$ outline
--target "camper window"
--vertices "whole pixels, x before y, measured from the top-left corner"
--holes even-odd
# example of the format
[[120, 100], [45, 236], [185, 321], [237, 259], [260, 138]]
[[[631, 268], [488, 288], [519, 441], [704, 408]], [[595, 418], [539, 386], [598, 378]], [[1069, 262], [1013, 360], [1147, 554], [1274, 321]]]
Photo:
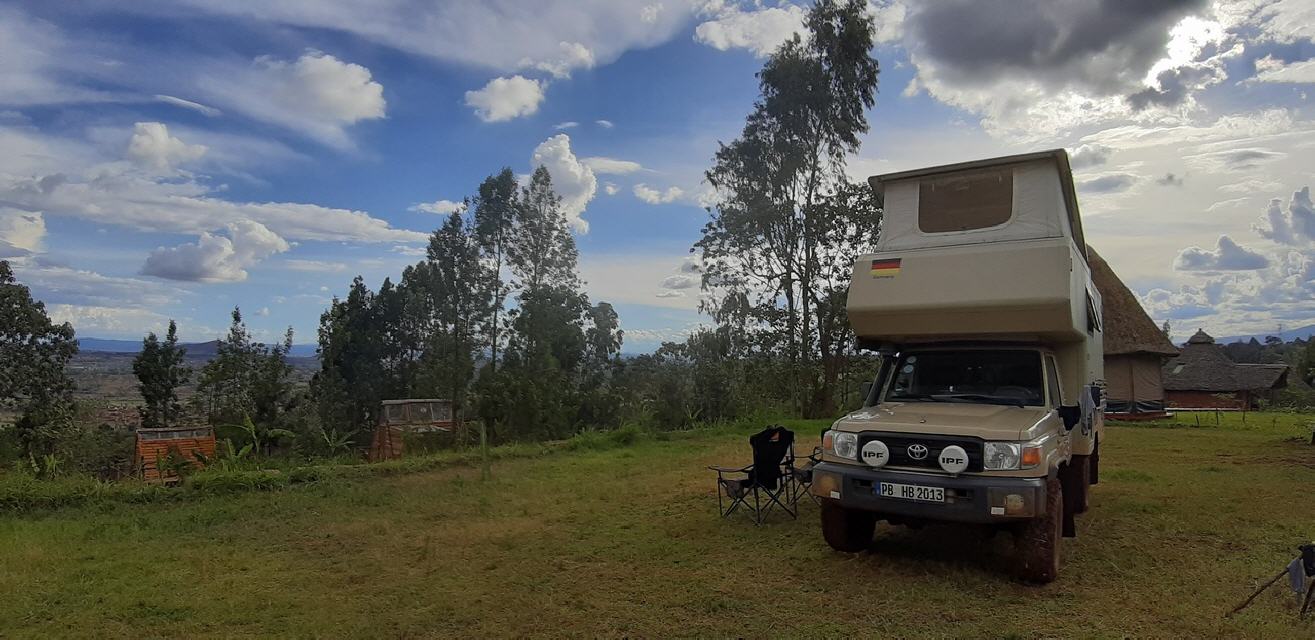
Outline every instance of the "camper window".
[[922, 180], [919, 185], [918, 226], [923, 233], [959, 232], [995, 227], [1008, 221], [1012, 215], [1013, 197], [1013, 174], [1011, 168], [997, 169]]

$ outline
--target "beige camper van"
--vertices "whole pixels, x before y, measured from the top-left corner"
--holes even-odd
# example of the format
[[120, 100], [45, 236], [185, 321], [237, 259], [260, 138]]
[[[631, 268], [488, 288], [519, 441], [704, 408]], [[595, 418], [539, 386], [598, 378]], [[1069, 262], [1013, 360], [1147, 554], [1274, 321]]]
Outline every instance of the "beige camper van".
[[861, 408], [839, 419], [823, 436], [823, 462], [816, 466], [811, 491], [821, 499], [825, 541], [842, 552], [866, 549], [878, 520], [911, 525], [945, 521], [992, 525], [1015, 534], [1017, 575], [1029, 581], [1050, 582], [1059, 571], [1061, 538], [1074, 534], [1073, 517], [1087, 508], [1088, 485], [1096, 483], [1103, 422], [1100, 387], [1103, 374], [1100, 295], [1092, 283], [1067, 153], [1057, 150], [875, 176], [869, 182], [884, 197], [885, 219], [875, 253], [857, 260], [846, 308], [861, 347], [878, 351], [882, 364]]

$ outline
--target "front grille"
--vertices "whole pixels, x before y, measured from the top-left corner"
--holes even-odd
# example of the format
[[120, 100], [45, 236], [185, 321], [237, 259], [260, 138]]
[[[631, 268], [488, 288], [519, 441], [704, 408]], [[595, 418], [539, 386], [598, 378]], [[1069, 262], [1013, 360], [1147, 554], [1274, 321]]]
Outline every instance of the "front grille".
[[[858, 444], [860, 448], [872, 440], [881, 440], [891, 452], [888, 466], [923, 468], [941, 471], [938, 459], [942, 449], [952, 445], [958, 445], [967, 452], [969, 459], [968, 472], [983, 471], [983, 440], [969, 437], [875, 432], [864, 432], [859, 435]], [[908, 455], [908, 447], [915, 444], [920, 444], [928, 448], [928, 454], [923, 460], [915, 460]]]

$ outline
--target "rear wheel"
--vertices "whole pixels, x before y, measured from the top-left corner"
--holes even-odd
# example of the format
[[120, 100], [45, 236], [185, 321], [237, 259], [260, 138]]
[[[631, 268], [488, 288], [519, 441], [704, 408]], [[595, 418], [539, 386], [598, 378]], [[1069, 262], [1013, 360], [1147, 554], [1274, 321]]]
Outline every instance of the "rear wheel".
[[1063, 491], [1060, 481], [1056, 478], [1047, 480], [1046, 513], [1042, 516], [1026, 522], [1015, 534], [1016, 564], [1016, 575], [1024, 581], [1043, 584], [1055, 581], [1060, 567], [1060, 550], [1064, 514]]
[[868, 511], [844, 508], [830, 501], [824, 501], [820, 508], [823, 534], [826, 541], [834, 550], [845, 552], [857, 552], [865, 549], [871, 544], [876, 522], [876, 514]]

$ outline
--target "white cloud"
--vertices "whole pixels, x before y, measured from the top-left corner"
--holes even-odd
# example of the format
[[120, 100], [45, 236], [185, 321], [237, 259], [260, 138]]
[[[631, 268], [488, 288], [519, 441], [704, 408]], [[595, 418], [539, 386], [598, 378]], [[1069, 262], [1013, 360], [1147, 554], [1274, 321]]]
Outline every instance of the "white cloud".
[[245, 220], [256, 221], [288, 240], [321, 240], [337, 242], [386, 242], [425, 243], [427, 234], [390, 227], [388, 222], [363, 212], [290, 202], [233, 202], [218, 197], [223, 187], [211, 188], [192, 175], [166, 179], [134, 170], [130, 164], [103, 157], [96, 147], [74, 140], [37, 134], [33, 131], [0, 127], [0, 147], [10, 153], [0, 155], [0, 201], [14, 208], [57, 216], [75, 217], [98, 225], [111, 224], [152, 232], [195, 234], [221, 229], [231, 222]]
[[140, 336], [149, 331], [163, 334], [169, 319], [162, 314], [142, 308], [127, 308], [120, 306], [107, 306], [64, 304], [49, 304], [46, 311], [54, 322], [67, 322], [73, 325], [79, 336]]
[[[1272, 58], [1263, 58], [1256, 61], [1258, 74], [1253, 79], [1260, 82], [1283, 83], [1315, 83], [1315, 59], [1308, 60], [1286, 64], [1277, 61]], [[1262, 61], [1268, 61], [1269, 64], [1262, 64]]]
[[695, 9], [691, 1], [663, 0], [663, 10], [652, 12], [652, 22], [643, 21], [643, 8], [655, 5], [654, 0], [543, 0], [530, 4], [507, 2], [415, 2], [411, 0], [318, 0], [307, 2], [270, 2], [266, 0], [232, 0], [224, 2], [185, 0], [193, 10], [273, 23], [346, 32], [379, 45], [450, 62], [507, 73], [522, 68], [524, 60], [551, 61], [561, 56], [561, 42], [576, 43], [589, 49], [598, 65], [610, 63], [626, 51], [654, 46], [667, 41], [686, 26]]
[[612, 121], [604, 119], [599, 119], [594, 121], [600, 127], [608, 129], [614, 128], [615, 125]]
[[442, 199], [433, 202], [423, 203], [419, 203], [408, 208], [409, 211], [446, 215], [464, 210], [466, 203]]
[[127, 150], [127, 156], [142, 166], [161, 172], [171, 172], [179, 165], [200, 159], [208, 150], [204, 145], [188, 144], [169, 133], [166, 125], [156, 122], [137, 122], [134, 127]]
[[872, 16], [876, 30], [873, 37], [875, 44], [885, 44], [897, 42], [902, 39], [907, 9], [904, 3], [900, 1], [880, 0], [873, 2], [869, 0], [869, 12]]
[[485, 122], [500, 122], [536, 113], [544, 97], [545, 83], [518, 75], [508, 77], [499, 77], [488, 82], [482, 89], [465, 92], [465, 104], [474, 109], [477, 116]]
[[572, 71], [579, 68], [587, 69], [592, 68], [596, 63], [593, 53], [589, 48], [577, 42], [569, 42], [561, 41], [557, 54], [536, 60], [528, 57], [522, 59], [519, 66], [523, 68], [534, 69], [548, 73], [554, 77], [560, 79], [569, 78]]
[[685, 297], [684, 291], [669, 290], [665, 290], [657, 293], [655, 295], [656, 298], [681, 298]]
[[656, 205], [670, 203], [681, 197], [685, 193], [678, 187], [673, 186], [661, 191], [650, 187], [642, 183], [634, 185], [633, 192], [636, 197], [647, 204]]
[[0, 259], [22, 258], [41, 253], [43, 249], [43, 242], [46, 235], [46, 228], [43, 215], [38, 212], [29, 212], [0, 206]]
[[621, 175], [633, 173], [643, 170], [642, 165], [636, 162], [606, 157], [597, 156], [583, 158], [582, 162], [591, 168], [595, 173]]
[[1276, 198], [1271, 200], [1265, 213], [1260, 222], [1253, 224], [1253, 230], [1262, 237], [1284, 245], [1296, 245], [1302, 242], [1315, 242], [1315, 206], [1313, 206], [1309, 186], [1293, 193], [1286, 212], [1282, 209], [1280, 200]]
[[660, 2], [654, 4], [641, 7], [640, 16], [641, 21], [647, 24], [652, 24], [656, 23], [661, 12], [664, 7], [662, 3]]
[[124, 99], [123, 95], [100, 89], [88, 88], [82, 80], [100, 80], [104, 69], [100, 44], [92, 39], [73, 39], [49, 22], [29, 17], [14, 6], [0, 7], [0, 88], [0, 104], [21, 106], [83, 102], [99, 102]]
[[597, 180], [592, 169], [577, 158], [570, 149], [570, 137], [565, 134], [558, 134], [549, 138], [535, 148], [531, 160], [531, 167], [545, 166], [550, 173], [554, 189], [562, 199], [562, 209], [573, 229], [580, 233], [587, 233], [590, 225], [582, 216], [588, 204], [594, 197], [597, 187]]
[[223, 104], [250, 117], [292, 129], [326, 144], [340, 148], [350, 148], [352, 144], [344, 128], [361, 121], [385, 118], [386, 105], [382, 85], [372, 79], [371, 71], [360, 65], [341, 61], [330, 54], [310, 50], [293, 62], [262, 56], [246, 67], [223, 65], [203, 70], [197, 85], [209, 101]]
[[159, 306], [176, 303], [182, 292], [168, 285], [143, 279], [106, 276], [96, 272], [56, 265], [31, 264], [15, 267], [16, 277], [33, 289], [34, 296], [49, 304], [60, 304], [122, 308], [135, 308]]
[[607, 195], [611, 196], [616, 195], [619, 191], [619, 187], [615, 184], [610, 182], [604, 183], [604, 190]]
[[695, 287], [699, 284], [698, 280], [690, 276], [684, 275], [672, 275], [662, 279], [661, 286], [665, 289], [675, 290], [680, 289], [687, 289]]
[[786, 4], [778, 7], [760, 7], [746, 11], [736, 7], [717, 7], [713, 18], [698, 25], [695, 30], [694, 39], [698, 42], [722, 51], [736, 48], [749, 50], [759, 57], [766, 57], [794, 33], [803, 31], [803, 23], [806, 13], [804, 9], [795, 5]]
[[269, 317], [271, 313], [269, 307], [262, 307], [255, 312], [255, 315], [262, 317]]
[[222, 115], [222, 111], [213, 107], [173, 96], [161, 94], [157, 94], [153, 97], [158, 101], [194, 111], [210, 117], [216, 117]]
[[578, 126], [580, 122], [572, 121], [565, 121], [557, 124], [553, 126], [554, 129], [560, 131], [574, 128]]
[[296, 271], [330, 273], [342, 272], [347, 269], [347, 265], [340, 262], [330, 262], [328, 261], [288, 258], [281, 263], [284, 268]]
[[1070, 154], [1070, 162], [1071, 168], [1075, 170], [1103, 165], [1107, 160], [1112, 150], [1108, 147], [1104, 145], [1092, 143], [1078, 145]]
[[259, 223], [248, 221], [238, 221], [227, 226], [227, 237], [203, 233], [196, 243], [189, 243], [170, 248], [159, 247], [149, 255], [141, 274], [174, 280], [208, 282], [240, 282], [247, 278], [247, 268], [274, 254], [288, 251], [290, 247], [286, 241]]
[[1183, 271], [1231, 271], [1264, 269], [1270, 264], [1268, 258], [1257, 252], [1238, 244], [1226, 235], [1220, 235], [1215, 250], [1208, 250], [1195, 246], [1189, 247], [1180, 251], [1174, 262], [1174, 268]]

